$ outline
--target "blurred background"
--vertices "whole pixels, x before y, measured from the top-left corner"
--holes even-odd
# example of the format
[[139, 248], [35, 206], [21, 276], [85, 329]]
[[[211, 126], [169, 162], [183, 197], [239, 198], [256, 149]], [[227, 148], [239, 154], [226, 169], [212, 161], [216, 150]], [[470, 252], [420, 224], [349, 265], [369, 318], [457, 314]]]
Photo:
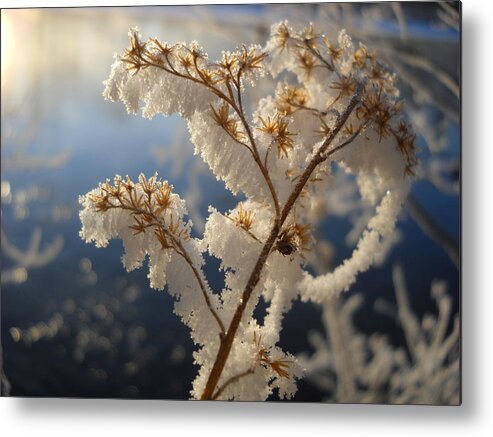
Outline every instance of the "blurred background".
[[[357, 41], [363, 42], [397, 73], [409, 118], [417, 133], [421, 164], [411, 194], [400, 217], [397, 230], [377, 266], [363, 274], [348, 293], [323, 308], [297, 301], [285, 320], [280, 342], [283, 349], [299, 356], [307, 370], [307, 378], [300, 382], [296, 401], [424, 403], [458, 403], [460, 380], [458, 320], [460, 298], [459, 253], [460, 227], [460, 19], [458, 3], [317, 4], [45, 9], [1, 10], [1, 297], [2, 395], [18, 396], [113, 397], [187, 399], [196, 370], [192, 359], [193, 345], [187, 330], [172, 312], [173, 302], [169, 295], [149, 289], [145, 268], [128, 274], [121, 265], [122, 243], [115, 241], [104, 251], [82, 242], [79, 237], [78, 197], [116, 174], [136, 176], [158, 171], [186, 200], [197, 235], [201, 234], [209, 204], [225, 212], [237, 202], [194, 156], [186, 125], [178, 116], [149, 120], [127, 114], [123, 105], [104, 101], [101, 94], [115, 54], [128, 46], [127, 30], [137, 25], [145, 38], [157, 36], [165, 42], [198, 40], [213, 59], [241, 44], [266, 43], [272, 23], [285, 19], [303, 26], [310, 22], [333, 39], [342, 27]], [[313, 271], [328, 271], [349, 256], [372, 210], [359, 199], [354, 180], [337, 173], [335, 186], [329, 193], [317, 221], [318, 263], [310, 266]], [[207, 274], [214, 290], [222, 286], [218, 260], [208, 259]], [[250, 106], [273, 88], [268, 78], [249, 97]]]

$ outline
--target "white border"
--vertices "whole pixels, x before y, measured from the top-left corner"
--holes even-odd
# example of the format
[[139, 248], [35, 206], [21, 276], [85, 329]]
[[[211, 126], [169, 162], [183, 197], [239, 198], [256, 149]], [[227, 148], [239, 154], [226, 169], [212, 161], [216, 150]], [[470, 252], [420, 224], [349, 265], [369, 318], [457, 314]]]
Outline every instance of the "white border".
[[103, 1], [99, 0], [44, 0], [0, 0], [0, 7], [5, 8], [54, 7], [87, 6], [139, 6], [164, 5], [168, 4], [172, 5], [201, 4], [218, 4], [251, 3], [308, 3], [307, 1], [301, 0], [297, 1], [293, 0], [271, 0], [267, 1], [255, 0], [247, 0], [234, 2], [231, 0], [198, 0], [194, 1], [178, 0], [117, 0], [109, 0]]

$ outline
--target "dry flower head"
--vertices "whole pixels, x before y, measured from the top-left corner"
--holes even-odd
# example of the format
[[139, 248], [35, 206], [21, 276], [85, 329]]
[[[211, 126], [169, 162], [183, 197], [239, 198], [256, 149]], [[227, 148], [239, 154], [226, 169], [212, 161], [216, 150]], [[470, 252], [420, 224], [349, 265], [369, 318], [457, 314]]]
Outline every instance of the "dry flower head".
[[166, 181], [162, 181], [153, 176], [148, 179], [141, 173], [138, 183], [133, 182], [128, 176], [124, 179], [117, 175], [112, 186], [109, 180], [99, 185], [99, 193], [92, 193], [87, 196], [97, 211], [103, 213], [111, 209], [120, 209], [129, 211], [133, 217], [134, 223], [128, 227], [133, 230], [135, 235], [143, 233], [151, 229], [163, 249], [179, 247], [179, 240], [189, 240], [191, 230], [174, 219], [172, 213], [168, 213], [173, 201], [172, 187]]
[[254, 332], [253, 340], [255, 345], [257, 348], [257, 353], [256, 358], [257, 362], [269, 368], [275, 372], [279, 377], [284, 378], [289, 378], [290, 375], [288, 371], [290, 366], [293, 362], [292, 360], [288, 360], [280, 359], [275, 360], [271, 359], [269, 352], [262, 344], [261, 339], [261, 335], [257, 336], [256, 332]]
[[295, 252], [310, 251], [310, 246], [312, 238], [311, 235], [311, 227], [308, 223], [304, 225], [297, 223], [287, 225], [283, 228], [278, 237], [276, 245], [276, 249], [283, 255], [290, 255]]

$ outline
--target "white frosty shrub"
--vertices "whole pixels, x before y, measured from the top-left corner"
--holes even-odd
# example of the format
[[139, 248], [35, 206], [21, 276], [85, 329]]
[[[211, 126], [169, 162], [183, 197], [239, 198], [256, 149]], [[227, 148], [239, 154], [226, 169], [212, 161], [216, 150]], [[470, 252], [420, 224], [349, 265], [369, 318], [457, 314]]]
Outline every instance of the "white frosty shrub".
[[[166, 285], [176, 300], [175, 311], [190, 328], [197, 349], [193, 356], [200, 369], [190, 392], [195, 399], [265, 400], [275, 390], [281, 398], [291, 398], [296, 391], [296, 381], [304, 373], [294, 357], [278, 347], [283, 318], [296, 297], [321, 303], [351, 286], [359, 272], [369, 269], [391, 232], [408, 187], [408, 177], [416, 162], [413, 135], [402, 117], [394, 78], [365, 46], [356, 46], [343, 30], [335, 44], [309, 27], [297, 33], [285, 22], [275, 25], [266, 47], [252, 46], [224, 53], [218, 62], [210, 62], [205, 52], [196, 44], [168, 44], [152, 38], [144, 42], [136, 30], [129, 31], [131, 46], [115, 59], [104, 93], [106, 99], [123, 101], [130, 113], [142, 112], [145, 117], [178, 113], [187, 121], [195, 151], [232, 193], [247, 198], [225, 214], [210, 206], [203, 239], [191, 239], [184, 202], [156, 175], [148, 180], [141, 174], [138, 183], [118, 177], [81, 197], [82, 238], [103, 248], [111, 238], [122, 238], [125, 249], [123, 264], [129, 270], [140, 267], [147, 256], [149, 260], [149, 277], [153, 288], [161, 289]], [[362, 196], [375, 209], [350, 259], [325, 276], [313, 277], [305, 271], [314, 242], [311, 212], [330, 189], [334, 165], [355, 176]], [[245, 90], [265, 74], [282, 75], [272, 94], [260, 100], [255, 111], [249, 116], [244, 105]], [[204, 251], [219, 259], [225, 280], [224, 290], [212, 292], [202, 271]], [[266, 316], [262, 323], [254, 318], [254, 310], [261, 298], [268, 304]]]
[[[377, 311], [393, 318], [402, 329], [405, 340], [405, 347], [395, 347], [386, 336], [376, 333], [367, 336], [356, 328], [353, 315], [363, 303], [363, 295], [355, 294], [346, 299], [340, 298], [327, 301], [322, 306], [325, 338], [318, 332], [310, 332], [309, 339], [315, 351], [311, 356], [302, 355], [298, 357], [306, 372], [307, 378], [327, 395], [326, 401], [347, 403], [426, 404], [458, 405], [460, 401], [460, 379], [459, 318], [457, 313], [452, 319], [452, 298], [446, 291], [446, 284], [441, 281], [433, 281], [430, 294], [436, 302], [438, 314], [427, 314], [420, 320], [412, 310], [402, 268], [396, 265], [393, 270], [393, 276], [397, 307], [383, 300], [377, 300], [375, 306]], [[450, 321], [453, 320], [453, 328], [449, 330]]]

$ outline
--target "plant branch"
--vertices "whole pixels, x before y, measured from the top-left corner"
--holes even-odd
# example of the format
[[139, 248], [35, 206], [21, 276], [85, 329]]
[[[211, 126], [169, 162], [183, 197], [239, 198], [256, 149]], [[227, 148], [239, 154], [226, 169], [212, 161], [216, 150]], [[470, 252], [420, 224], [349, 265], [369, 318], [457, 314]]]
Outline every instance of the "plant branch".
[[426, 211], [414, 196], [408, 195], [406, 203], [406, 206], [412, 217], [420, 227], [423, 232], [442, 247], [456, 267], [459, 268], [460, 264], [460, 255], [458, 245], [448, 233], [439, 225], [433, 219]]
[[[153, 60], [141, 55], [141, 59], [144, 68], [150, 66], [161, 69], [172, 75], [200, 84], [208, 88], [211, 92], [230, 105], [239, 117], [249, 139], [252, 151], [252, 155], [261, 172], [271, 194], [277, 218], [280, 216], [280, 207], [277, 194], [267, 169], [263, 164], [259, 154], [258, 149], [251, 130], [244, 113], [241, 92], [241, 69], [235, 79], [231, 74], [231, 78], [237, 90], [238, 98], [237, 96], [238, 104], [236, 101], [232, 90], [228, 80], [226, 83], [228, 89], [229, 97], [218, 88], [208, 81], [204, 74], [197, 64], [197, 59], [194, 57], [194, 68], [200, 78], [195, 77], [188, 72], [184, 74], [175, 69], [169, 60], [168, 56], [165, 57], [169, 67], [158, 63]], [[247, 145], [235, 139], [240, 144]]]
[[182, 256], [189, 265], [193, 272], [201, 289], [201, 291], [207, 306], [213, 317], [214, 317], [218, 324], [221, 332], [220, 333], [221, 338], [223, 338], [226, 332], [225, 327], [222, 321], [214, 308], [213, 308], [209, 297], [204, 283], [200, 275], [189, 256], [187, 252], [179, 241], [177, 243], [179, 250], [177, 250], [177, 253]]
[[309, 50], [309, 52], [313, 54], [318, 60], [324, 64], [324, 65], [329, 71], [333, 72], [335, 71], [334, 66], [329, 63], [320, 53], [320, 52], [310, 45], [308, 41], [304, 40], [305, 47]]
[[442, 70], [435, 64], [434, 64], [425, 58], [409, 53], [405, 53], [397, 51], [393, 54], [403, 62], [412, 67], [418, 68], [431, 74], [441, 82], [456, 98], [460, 98], [460, 89], [459, 85], [456, 80], [443, 70]]
[[199, 69], [197, 71], [199, 75], [200, 79], [195, 77], [190, 74], [186, 75], [181, 73], [174, 68], [171, 69], [164, 66], [148, 60], [144, 61], [150, 66], [161, 69], [165, 71], [170, 74], [174, 75], [183, 79], [186, 79], [206, 87], [214, 94], [231, 105], [234, 104], [231, 99], [227, 96], [220, 90], [207, 82], [203, 77]]
[[361, 83], [345, 109], [337, 119], [335, 127], [329, 134], [301, 176], [282, 210], [279, 222], [276, 220], [268, 238], [264, 245], [243, 292], [238, 306], [229, 325], [226, 335], [222, 340], [213, 366], [204, 390], [201, 396], [201, 400], [212, 399], [215, 389], [223, 370], [232, 347], [235, 336], [240, 324], [244, 312], [254, 290], [260, 279], [260, 275], [277, 238], [279, 231], [295, 203], [316, 167], [341, 147], [337, 147], [326, 153], [327, 149], [338, 134], [359, 102], [361, 94], [365, 84]]
[[329, 300], [324, 303], [323, 319], [325, 324], [328, 337], [331, 348], [335, 351], [334, 356], [334, 365], [338, 380], [337, 389], [337, 396], [340, 402], [347, 403], [356, 401], [356, 382], [352, 371], [350, 349], [347, 344], [347, 334], [344, 330], [338, 312], [341, 310], [337, 304], [338, 300]]
[[303, 105], [299, 104], [295, 102], [288, 103], [292, 106], [301, 110], [305, 110], [311, 112], [312, 112], [317, 115], [322, 117], [326, 116], [330, 113], [332, 113], [337, 116], [339, 114], [337, 110], [331, 107], [340, 97], [333, 101], [330, 106], [325, 110], [321, 110], [316, 108]]
[[311, 44], [310, 46], [310, 39], [304, 38], [306, 39], [291, 37], [294, 41], [298, 41], [297, 42], [302, 44], [299, 48], [304, 48], [306, 49], [321, 62], [322, 62], [323, 66], [329, 70], [329, 71], [334, 72], [335, 70], [334, 66], [330, 63], [321, 55], [319, 51], [315, 49]]
[[269, 174], [267, 167], [263, 164], [259, 154], [257, 146], [248, 122], [245, 117], [243, 108], [241, 92], [241, 70], [239, 70], [237, 78], [234, 82], [237, 89], [238, 101], [238, 106], [233, 106], [240, 119], [249, 139], [251, 145], [254, 152], [254, 159], [258, 166], [267, 184], [273, 200], [277, 220], [279, 219], [280, 213], [280, 207], [278, 197], [276, 191]]
[[165, 228], [162, 220], [150, 211], [129, 204], [125, 204], [119, 199], [120, 205], [115, 205], [108, 201], [109, 208], [119, 208], [130, 211], [133, 214], [147, 215], [153, 219], [154, 223], [150, 223], [145, 227], [150, 227], [154, 226], [159, 227], [164, 231], [166, 235], [172, 242], [173, 249], [181, 256], [183, 257], [192, 270], [201, 290], [203, 296], [207, 306], [212, 315], [217, 322], [220, 328], [221, 338], [225, 335], [225, 327], [222, 321], [219, 317], [215, 309], [213, 308], [204, 283], [199, 273], [193, 263], [188, 253], [179, 239]]
[[212, 400], [216, 400], [224, 391], [228, 386], [242, 378], [249, 375], [254, 373], [254, 368], [251, 368], [230, 378], [220, 387], [218, 389], [214, 394], [212, 397]]
[[[262, 244], [265, 244], [249, 230], [242, 226], [239, 226], [239, 228], [240, 228], [244, 231], [253, 239], [258, 242]], [[229, 216], [227, 215], [225, 215], [225, 217], [236, 224], [235, 220]]]

